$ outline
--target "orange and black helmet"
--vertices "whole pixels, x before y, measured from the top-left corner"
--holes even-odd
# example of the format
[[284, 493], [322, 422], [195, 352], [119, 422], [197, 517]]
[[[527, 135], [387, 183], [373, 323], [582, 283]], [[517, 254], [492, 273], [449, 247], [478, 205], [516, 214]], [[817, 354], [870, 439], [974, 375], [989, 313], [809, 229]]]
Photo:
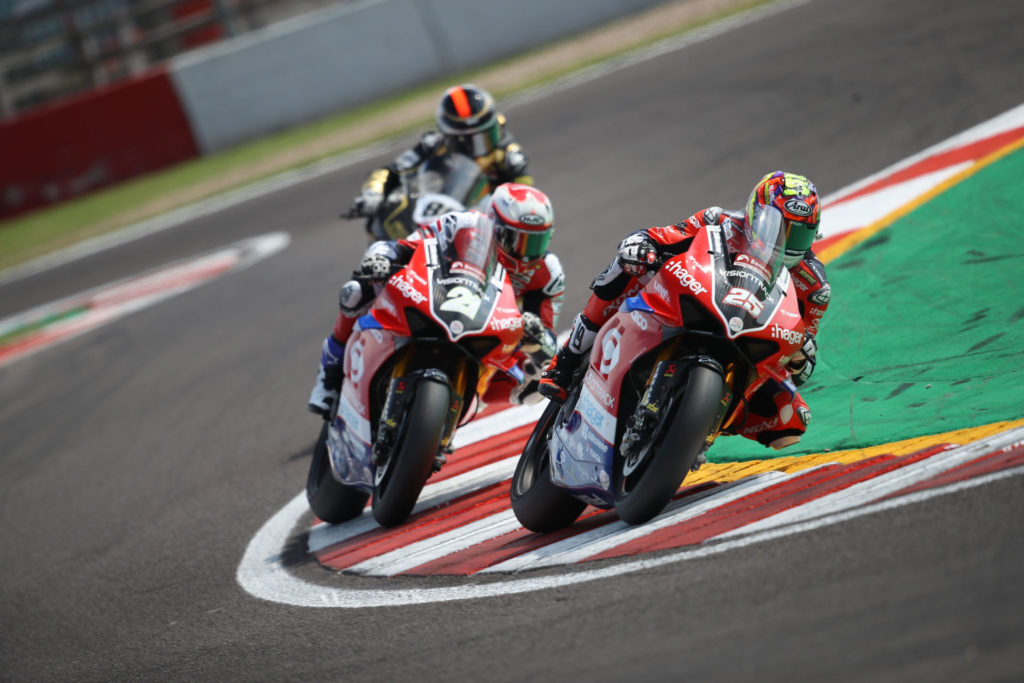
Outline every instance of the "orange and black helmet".
[[460, 150], [477, 158], [485, 156], [498, 146], [501, 136], [499, 117], [493, 98], [487, 91], [472, 84], [465, 84], [449, 88], [439, 102], [436, 116], [437, 124], [441, 132], [453, 140]]

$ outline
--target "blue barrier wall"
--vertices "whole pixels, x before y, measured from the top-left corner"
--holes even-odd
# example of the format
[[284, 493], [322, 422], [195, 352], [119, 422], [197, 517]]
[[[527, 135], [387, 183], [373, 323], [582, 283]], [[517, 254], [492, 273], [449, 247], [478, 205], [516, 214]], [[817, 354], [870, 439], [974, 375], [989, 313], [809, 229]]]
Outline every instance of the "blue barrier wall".
[[521, 52], [665, 2], [663, 0], [368, 0], [322, 10], [238, 39], [183, 56], [172, 63], [170, 71], [201, 152], [208, 152], [367, 102], [431, 80], [439, 79]]

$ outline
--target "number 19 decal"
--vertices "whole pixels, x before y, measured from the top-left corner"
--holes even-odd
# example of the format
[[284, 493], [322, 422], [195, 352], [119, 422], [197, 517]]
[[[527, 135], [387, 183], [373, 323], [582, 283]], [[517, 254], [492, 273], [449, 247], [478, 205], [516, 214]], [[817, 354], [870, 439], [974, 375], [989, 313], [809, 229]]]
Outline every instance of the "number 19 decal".
[[751, 292], [743, 289], [733, 287], [723, 299], [723, 303], [729, 305], [740, 306], [754, 316], [759, 316], [764, 307], [763, 303], [757, 300]]

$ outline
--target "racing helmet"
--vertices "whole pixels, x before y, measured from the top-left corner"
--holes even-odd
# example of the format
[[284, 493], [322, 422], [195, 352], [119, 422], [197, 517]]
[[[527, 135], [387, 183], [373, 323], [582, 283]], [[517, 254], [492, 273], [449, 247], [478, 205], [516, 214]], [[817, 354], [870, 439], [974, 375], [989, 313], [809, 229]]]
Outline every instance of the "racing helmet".
[[553, 209], [549, 198], [541, 191], [531, 186], [517, 183], [504, 183], [495, 189], [488, 207], [487, 216], [493, 222], [501, 263], [510, 271], [520, 273], [530, 268], [534, 262], [544, 257], [553, 232]]
[[802, 260], [816, 238], [821, 212], [821, 206], [815, 185], [804, 176], [780, 171], [775, 171], [764, 176], [751, 193], [746, 210], [747, 225], [751, 225], [756, 215], [764, 206], [774, 206], [782, 212], [786, 236], [784, 263], [786, 267], [792, 267]]
[[439, 102], [436, 115], [437, 124], [441, 132], [448, 138], [453, 149], [479, 159], [488, 155], [499, 145], [501, 133], [500, 118], [496, 110], [493, 97], [485, 90], [470, 83], [449, 88]]

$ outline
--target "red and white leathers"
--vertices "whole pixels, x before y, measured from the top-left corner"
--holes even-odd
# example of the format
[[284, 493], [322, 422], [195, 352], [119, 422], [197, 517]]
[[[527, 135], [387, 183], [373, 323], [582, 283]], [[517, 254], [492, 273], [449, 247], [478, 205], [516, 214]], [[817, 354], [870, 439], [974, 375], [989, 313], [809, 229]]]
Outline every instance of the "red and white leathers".
[[[493, 379], [484, 397], [484, 403], [519, 402], [534, 390], [541, 371], [548, 363], [556, 350], [556, 336], [554, 330], [560, 315], [564, 297], [564, 276], [560, 261], [554, 253], [547, 252], [544, 257], [525, 264], [512, 261], [498, 249], [499, 260], [506, 266], [520, 310], [524, 313], [524, 341], [519, 351], [520, 359], [519, 367], [525, 371], [526, 379], [520, 383], [508, 376]], [[341, 382], [340, 370], [345, 344], [351, 335], [358, 318], [366, 312], [390, 275], [409, 262], [421, 237], [419, 232], [406, 239], [374, 242], [365, 252], [359, 268], [341, 289], [339, 297], [339, 312], [332, 332], [323, 342], [319, 374], [309, 399], [309, 410], [326, 415], [330, 402], [336, 399]], [[437, 233], [441, 231], [441, 221], [454, 222], [454, 229], [473, 225], [488, 218], [478, 211], [470, 210], [446, 214], [421, 230]]]
[[[626, 255], [643, 255], [647, 249], [652, 248], [648, 263], [660, 263], [687, 250], [693, 237], [702, 229], [711, 224], [721, 224], [727, 236], [745, 230], [746, 220], [743, 211], [724, 211], [718, 207], [709, 207], [674, 225], [654, 227], [636, 231], [622, 241], [616, 256], [591, 284], [592, 293], [583, 311], [574, 321], [566, 349], [573, 354], [585, 355], [589, 352], [597, 332], [627, 298], [636, 295], [653, 276], [655, 271], [630, 262]], [[753, 396], [746, 420], [732, 431], [778, 449], [795, 443], [805, 431], [810, 418], [810, 411], [798, 392], [792, 395], [775, 383], [769, 382]], [[823, 265], [809, 249], [804, 259], [790, 267], [798, 298], [800, 312], [808, 335], [815, 335], [830, 301], [830, 289]]]

